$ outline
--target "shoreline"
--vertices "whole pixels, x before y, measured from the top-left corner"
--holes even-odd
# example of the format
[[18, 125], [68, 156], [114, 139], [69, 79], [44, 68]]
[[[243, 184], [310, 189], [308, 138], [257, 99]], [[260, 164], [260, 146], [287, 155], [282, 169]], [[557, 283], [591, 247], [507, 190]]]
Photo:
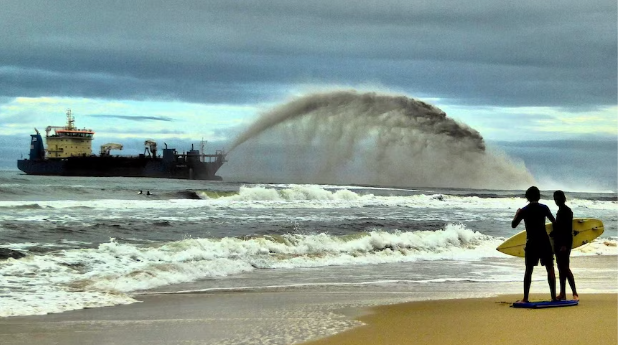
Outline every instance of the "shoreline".
[[[414, 338], [417, 343], [478, 345], [497, 344], [555, 343], [560, 338], [562, 344], [617, 344], [617, 256], [574, 257], [572, 269], [575, 273], [581, 299], [580, 306], [537, 310], [509, 308], [509, 304], [521, 298], [521, 282], [469, 282], [452, 285], [434, 284], [383, 287], [373, 286], [315, 287], [311, 288], [262, 290], [146, 294], [133, 296], [141, 302], [125, 305], [73, 310], [60, 313], [0, 318], [0, 345], [59, 344], [72, 345], [110, 343], [119, 345], [152, 344], [286, 344], [410, 344]], [[544, 273], [537, 269], [530, 299], [540, 300], [549, 299]], [[596, 268], [594, 275], [589, 268]], [[383, 334], [382, 338], [371, 338]]]
[[[601, 294], [581, 294], [581, 300], [578, 306], [541, 309], [523, 309], [511, 308], [511, 303], [519, 299], [520, 295], [502, 295], [497, 297], [473, 299], [420, 301], [374, 307], [367, 314], [357, 317], [364, 325], [327, 337], [303, 343], [303, 345], [364, 344], [409, 344], [413, 343], [426, 344], [502, 345], [541, 344], [618, 344], [618, 313], [617, 294]], [[548, 297], [544, 294], [531, 294], [531, 301], [545, 301]]]
[[[3, 345], [48, 344], [63, 344], [72, 345], [110, 343], [121, 345], [146, 344], [290, 344], [319, 345], [346, 344], [446, 344], [485, 345], [496, 344], [515, 345], [540, 343], [579, 344], [589, 343], [598, 345], [617, 344], [617, 293], [582, 293], [579, 306], [543, 309], [517, 309], [509, 306], [522, 296], [513, 294], [479, 298], [417, 301], [373, 306], [341, 305], [337, 308], [323, 309], [295, 309], [294, 301], [300, 298], [300, 294], [262, 293], [241, 294], [201, 295], [194, 294], [149, 296], [140, 303], [124, 306], [81, 310], [57, 314], [0, 319], [0, 341]], [[541, 293], [533, 293], [530, 300], [545, 300], [549, 296]], [[324, 298], [328, 300], [334, 297], [315, 292], [309, 299]], [[261, 304], [264, 311], [256, 313], [256, 304]], [[285, 311], [276, 308], [281, 304], [287, 305]], [[247, 308], [248, 301], [254, 304]]]

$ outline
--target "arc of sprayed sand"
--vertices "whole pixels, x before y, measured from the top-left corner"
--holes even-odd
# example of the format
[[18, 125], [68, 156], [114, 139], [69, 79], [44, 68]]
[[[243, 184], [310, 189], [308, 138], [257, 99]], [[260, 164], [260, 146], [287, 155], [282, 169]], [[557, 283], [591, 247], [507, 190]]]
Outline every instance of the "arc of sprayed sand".
[[402, 116], [402, 120], [416, 120], [406, 122], [405, 126], [411, 126], [416, 130], [442, 135], [456, 139], [470, 139], [480, 151], [485, 151], [485, 144], [479, 132], [450, 118], [440, 109], [424, 102], [407, 97], [373, 93], [360, 93], [353, 91], [336, 91], [325, 93], [310, 94], [291, 101], [265, 113], [235, 140], [230, 150], [231, 151], [248, 140], [259, 135], [269, 129], [279, 125], [314, 113], [319, 110], [332, 110], [324, 112], [330, 116], [337, 116], [340, 109], [353, 105], [360, 114], [378, 116], [388, 114], [392, 116]]

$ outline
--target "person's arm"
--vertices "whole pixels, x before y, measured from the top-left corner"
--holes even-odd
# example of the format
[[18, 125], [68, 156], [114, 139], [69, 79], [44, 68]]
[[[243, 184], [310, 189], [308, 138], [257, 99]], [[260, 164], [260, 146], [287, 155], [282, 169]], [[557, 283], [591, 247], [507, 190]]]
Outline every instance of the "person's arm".
[[548, 233], [549, 237], [554, 238], [558, 233], [559, 232], [558, 229], [559, 224], [556, 219], [559, 219], [560, 209], [557, 213], [557, 218], [555, 219], [553, 218], [552, 213], [551, 214], [549, 208], [547, 208], [547, 212], [546, 217], [551, 221], [552, 225], [552, 230], [549, 234]]
[[575, 235], [573, 231], [573, 213], [570, 208], [568, 214], [568, 219], [567, 217], [568, 224], [569, 234], [572, 238]]
[[519, 208], [516, 212], [511, 224], [512, 228], [516, 228], [520, 222], [523, 218], [522, 213], [522, 209]]
[[546, 209], [546, 217], [550, 220], [554, 227], [555, 223], [556, 225], [556, 221], [555, 217], [552, 214], [549, 208], [547, 206]]

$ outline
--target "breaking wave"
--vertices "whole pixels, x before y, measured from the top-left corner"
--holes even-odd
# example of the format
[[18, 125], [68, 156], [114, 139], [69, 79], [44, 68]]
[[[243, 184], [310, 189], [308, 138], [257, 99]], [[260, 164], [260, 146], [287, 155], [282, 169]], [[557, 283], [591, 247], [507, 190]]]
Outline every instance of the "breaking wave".
[[[449, 224], [442, 229], [434, 231], [388, 232], [378, 230], [341, 236], [322, 234], [292, 234], [246, 238], [190, 238], [161, 245], [138, 245], [118, 242], [113, 239], [95, 249], [63, 250], [37, 255], [29, 255], [24, 259], [0, 262], [0, 276], [7, 277], [7, 284], [0, 289], [5, 299], [0, 316], [43, 314], [90, 307], [131, 303], [136, 302], [128, 293], [164, 286], [210, 278], [225, 277], [260, 269], [289, 269], [311, 267], [369, 265], [390, 263], [453, 259], [458, 260], [478, 260], [483, 258], [505, 256], [494, 249], [504, 240], [473, 231], [460, 224]], [[575, 255], [617, 254], [616, 239], [605, 239], [583, 252], [575, 251]]]

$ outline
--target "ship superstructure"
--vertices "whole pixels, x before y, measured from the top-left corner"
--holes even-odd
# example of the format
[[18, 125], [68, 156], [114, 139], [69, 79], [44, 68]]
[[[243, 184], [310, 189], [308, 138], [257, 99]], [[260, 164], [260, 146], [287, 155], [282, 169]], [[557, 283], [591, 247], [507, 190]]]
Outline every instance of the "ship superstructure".
[[[67, 125], [63, 127], [55, 126], [49, 126], [46, 128], [47, 158], [65, 158], [75, 156], [84, 156], [92, 154], [91, 144], [95, 133], [90, 129], [77, 129], [74, 125], [75, 121], [70, 108], [66, 111], [67, 121]], [[50, 135], [51, 130], [55, 131]]]
[[159, 156], [156, 141], [146, 139], [144, 153], [137, 156], [126, 156], [112, 155], [110, 150], [122, 150], [123, 145], [115, 143], [109, 143], [102, 145], [98, 156], [92, 153], [92, 142], [95, 132], [90, 129], [79, 129], [74, 126], [75, 120], [69, 108], [67, 112], [67, 126], [47, 126], [45, 139], [48, 148], [44, 147], [42, 135], [35, 129], [35, 134], [31, 134], [31, 141], [29, 159], [18, 160], [17, 164], [19, 169], [27, 174], [36, 175], [95, 176], [151, 177], [208, 180], [222, 180], [214, 174], [226, 162], [224, 150], [218, 150], [213, 154], [204, 154], [202, 145], [202, 151], [194, 150], [193, 145], [190, 151], [180, 153], [166, 145]]

